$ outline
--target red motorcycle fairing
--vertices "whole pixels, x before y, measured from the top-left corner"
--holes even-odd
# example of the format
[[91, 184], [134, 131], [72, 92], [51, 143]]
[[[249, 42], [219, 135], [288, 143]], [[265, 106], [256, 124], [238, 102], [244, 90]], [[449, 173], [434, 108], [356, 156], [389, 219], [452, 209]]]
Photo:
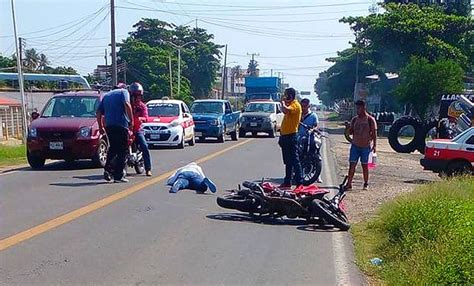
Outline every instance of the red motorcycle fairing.
[[[329, 191], [325, 189], [322, 189], [315, 185], [304, 186], [302, 185], [292, 190], [287, 191], [293, 193], [297, 196], [301, 196], [305, 195], [306, 196], [310, 196], [318, 194], [324, 194], [322, 195], [329, 193]], [[270, 193], [279, 190], [279, 188], [275, 185], [269, 182], [265, 182], [261, 185], [262, 187], [266, 193]]]

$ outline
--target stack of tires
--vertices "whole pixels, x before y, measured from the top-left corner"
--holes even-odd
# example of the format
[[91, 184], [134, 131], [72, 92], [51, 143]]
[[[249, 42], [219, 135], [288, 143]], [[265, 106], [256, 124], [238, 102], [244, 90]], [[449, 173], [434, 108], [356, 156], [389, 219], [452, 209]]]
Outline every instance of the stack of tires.
[[[443, 119], [439, 120], [435, 118], [430, 118], [424, 122], [412, 116], [404, 116], [394, 121], [390, 129], [388, 136], [389, 143], [393, 150], [399, 153], [410, 153], [417, 150], [421, 153], [424, 154], [427, 139], [442, 138], [452, 138], [453, 135], [447, 119]], [[399, 140], [399, 135], [401, 130], [410, 126], [414, 131], [414, 135], [411, 141], [406, 144], [402, 144]]]

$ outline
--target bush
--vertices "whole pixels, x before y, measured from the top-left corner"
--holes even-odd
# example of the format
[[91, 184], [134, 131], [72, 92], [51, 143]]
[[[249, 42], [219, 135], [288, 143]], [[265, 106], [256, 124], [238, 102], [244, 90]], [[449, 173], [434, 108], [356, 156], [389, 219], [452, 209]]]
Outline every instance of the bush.
[[[370, 250], [363, 250], [366, 254], [378, 256], [384, 260], [383, 266], [373, 272], [389, 284], [406, 285], [463, 284], [473, 284], [474, 239], [473, 234], [474, 212], [474, 180], [471, 176], [432, 184], [421, 187], [414, 192], [399, 198], [382, 206], [379, 217], [360, 228], [356, 228], [356, 232], [370, 232], [362, 236], [355, 233], [356, 238], [361, 236], [363, 240], [371, 236], [379, 239], [371, 244]], [[365, 264], [371, 257], [366, 257], [361, 256]], [[364, 242], [359, 241], [357, 247], [361, 248]]]

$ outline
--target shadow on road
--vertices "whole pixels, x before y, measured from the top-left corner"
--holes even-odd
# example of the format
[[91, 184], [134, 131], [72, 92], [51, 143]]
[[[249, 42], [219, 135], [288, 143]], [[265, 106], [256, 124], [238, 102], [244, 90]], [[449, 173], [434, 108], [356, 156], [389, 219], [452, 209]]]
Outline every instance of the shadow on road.
[[434, 182], [434, 181], [422, 179], [415, 179], [411, 180], [407, 180], [403, 182], [409, 184], [414, 184], [419, 185], [428, 184]]
[[258, 224], [273, 225], [278, 226], [276, 225], [297, 226], [297, 230], [312, 232], [329, 232], [338, 231], [340, 230], [329, 225], [325, 225], [323, 220], [319, 219], [306, 220], [302, 219], [275, 218], [268, 216], [263, 216], [253, 215], [241, 213], [218, 213], [205, 216], [209, 219], [224, 221], [239, 222], [245, 222]]
[[70, 183], [53, 183], [49, 184], [50, 186], [69, 187], [77, 187], [94, 186], [107, 184], [111, 184], [108, 182], [103, 181], [101, 182], [88, 182]]

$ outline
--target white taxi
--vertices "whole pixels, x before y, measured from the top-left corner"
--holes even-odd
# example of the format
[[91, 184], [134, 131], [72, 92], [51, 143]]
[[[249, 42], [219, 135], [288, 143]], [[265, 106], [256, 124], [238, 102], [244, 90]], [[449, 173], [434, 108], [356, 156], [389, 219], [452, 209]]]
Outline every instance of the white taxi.
[[187, 142], [191, 147], [195, 144], [194, 123], [193, 119], [188, 107], [183, 101], [166, 99], [148, 101], [146, 104], [148, 112], [148, 118], [142, 125], [146, 141], [149, 146], [173, 146], [182, 149]]

